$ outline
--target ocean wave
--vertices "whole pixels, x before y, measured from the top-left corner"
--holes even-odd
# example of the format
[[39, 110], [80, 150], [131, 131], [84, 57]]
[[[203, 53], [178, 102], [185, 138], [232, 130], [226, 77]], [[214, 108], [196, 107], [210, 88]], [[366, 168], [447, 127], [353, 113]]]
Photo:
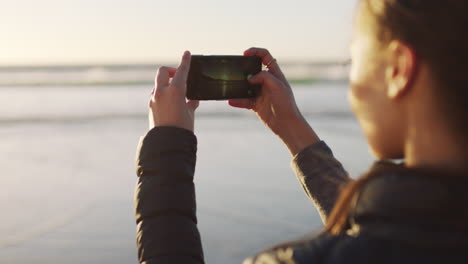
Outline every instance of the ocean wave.
[[[150, 65], [146, 64], [136, 65], [94, 65], [60, 66], [32, 66], [10, 67], [0, 67], [0, 87], [43, 86], [101, 86], [124, 85], [145, 85], [153, 83], [155, 74], [159, 65]], [[335, 81], [346, 82], [349, 69], [338, 62], [316, 63], [290, 62], [281, 64], [283, 71], [292, 83], [298, 83], [307, 84], [320, 81]]]
[[[98, 114], [76, 115], [50, 116], [31, 116], [9, 117], [0, 117], [0, 125], [32, 124], [37, 123], [69, 123], [92, 122], [101, 121], [124, 120], [146, 120], [148, 117], [146, 113], [110, 113], [108, 114]], [[195, 115], [197, 119], [206, 119], [229, 118], [258, 118], [250, 112], [208, 112], [199, 112]], [[324, 119], [322, 118], [337, 119], [345, 119], [352, 118], [352, 113], [348, 112], [334, 111], [328, 111], [326, 112], [307, 112], [301, 113], [307, 118], [317, 118]]]

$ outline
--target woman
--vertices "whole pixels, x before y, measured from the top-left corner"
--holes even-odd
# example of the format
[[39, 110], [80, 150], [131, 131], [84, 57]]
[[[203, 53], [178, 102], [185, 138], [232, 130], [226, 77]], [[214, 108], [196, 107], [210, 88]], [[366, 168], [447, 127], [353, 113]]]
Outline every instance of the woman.
[[[324, 142], [320, 140], [299, 112], [291, 89], [274, 58], [265, 49], [251, 48], [244, 55], [260, 56], [269, 70], [253, 77], [250, 82], [262, 84], [262, 96], [254, 100], [230, 100], [231, 106], [252, 109], [269, 128], [284, 141], [294, 158], [295, 170], [307, 193], [317, 206], [326, 225], [324, 232], [317, 237], [280, 245], [249, 259], [244, 263], [468, 263], [468, 192], [467, 154], [468, 116], [468, 40], [466, 31], [468, 27], [467, 2], [462, 0], [361, 0], [358, 8], [351, 51], [353, 61], [350, 75], [351, 87], [349, 91], [350, 102], [374, 154], [379, 161], [357, 181], [351, 181]], [[193, 177], [195, 164], [196, 139], [193, 133], [194, 112], [199, 102], [185, 102], [186, 81], [191, 54], [185, 53], [178, 69], [164, 67], [159, 70], [155, 91], [150, 102], [152, 129], [143, 139], [139, 150], [138, 169], [139, 180], [136, 197], [139, 257], [142, 263], [204, 263], [199, 233], [196, 224]], [[405, 159], [403, 166], [384, 161], [391, 159]], [[342, 185], [347, 186], [337, 199]]]

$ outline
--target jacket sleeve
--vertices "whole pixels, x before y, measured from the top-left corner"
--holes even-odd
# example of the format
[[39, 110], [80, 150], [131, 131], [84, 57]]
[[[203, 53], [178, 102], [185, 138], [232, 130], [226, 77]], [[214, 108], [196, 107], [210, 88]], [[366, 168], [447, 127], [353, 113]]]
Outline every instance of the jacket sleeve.
[[323, 140], [306, 148], [293, 158], [292, 165], [298, 179], [306, 193], [315, 205], [321, 217], [324, 223], [332, 210], [341, 190], [351, 179], [339, 161], [333, 155], [331, 150]]
[[293, 241], [258, 254], [257, 256], [246, 259], [242, 264], [280, 264], [303, 263], [331, 263], [326, 261], [329, 257], [331, 252], [337, 244], [344, 239], [346, 239], [346, 235], [342, 235], [336, 236], [325, 233], [320, 233], [322, 234], [306, 237], [297, 241]]
[[137, 228], [137, 241], [138, 255], [140, 263], [153, 264], [175, 263], [196, 264], [204, 263], [203, 253], [200, 236], [197, 226], [195, 191], [193, 180], [196, 160], [197, 140], [194, 134], [190, 131], [173, 127], [157, 127], [148, 132], [146, 136], [141, 139], [137, 153], [137, 169], [138, 181], [135, 194], [135, 209]]
[[[331, 212], [343, 186], [347, 184], [351, 179], [339, 161], [335, 159], [331, 150], [325, 142], [321, 141], [317, 143], [309, 146], [296, 155], [292, 162], [292, 166], [303, 188], [318, 210], [324, 223]], [[336, 241], [335, 237], [323, 234], [315, 239], [304, 238], [305, 239], [280, 245], [261, 253], [254, 257], [246, 259], [242, 264], [270, 264], [303, 263], [323, 263], [323, 255], [331, 246]]]

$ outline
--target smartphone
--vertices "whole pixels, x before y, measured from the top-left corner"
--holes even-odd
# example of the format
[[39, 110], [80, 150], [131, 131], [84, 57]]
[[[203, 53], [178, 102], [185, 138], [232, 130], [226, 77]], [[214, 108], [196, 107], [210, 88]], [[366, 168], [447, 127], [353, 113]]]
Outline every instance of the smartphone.
[[258, 56], [214, 56], [192, 55], [190, 69], [187, 82], [187, 98], [194, 100], [222, 100], [244, 98], [253, 98], [258, 96], [260, 92], [261, 86], [250, 84], [247, 79], [263, 70], [261, 60]]

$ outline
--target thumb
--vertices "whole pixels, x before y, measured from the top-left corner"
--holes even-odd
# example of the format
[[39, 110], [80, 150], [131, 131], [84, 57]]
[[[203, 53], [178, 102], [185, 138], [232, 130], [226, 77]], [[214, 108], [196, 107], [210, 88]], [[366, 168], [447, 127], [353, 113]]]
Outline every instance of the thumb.
[[177, 89], [182, 89], [185, 95], [186, 89], [186, 84], [190, 67], [191, 59], [191, 55], [189, 51], [185, 51], [183, 55], [181, 62], [173, 78], [172, 84]]
[[253, 76], [249, 79], [249, 82], [252, 84], [259, 84], [264, 86], [276, 85], [281, 83], [275, 76], [270, 73], [266, 71], [263, 71]]
[[197, 100], [190, 100], [187, 102], [187, 106], [190, 112], [194, 113], [195, 111], [199, 106], [199, 101]]
[[228, 102], [229, 105], [233, 107], [247, 109], [253, 109], [255, 106], [256, 99], [230, 99]]

